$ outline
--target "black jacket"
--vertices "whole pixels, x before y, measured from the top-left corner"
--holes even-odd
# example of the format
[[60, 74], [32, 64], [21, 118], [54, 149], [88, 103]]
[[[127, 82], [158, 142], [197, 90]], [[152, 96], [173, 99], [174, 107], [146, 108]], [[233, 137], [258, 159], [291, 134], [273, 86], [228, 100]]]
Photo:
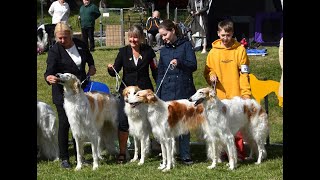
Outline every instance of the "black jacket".
[[[84, 42], [76, 38], [72, 38], [80, 55], [82, 60], [80, 71], [65, 49], [59, 43], [55, 43], [49, 50], [48, 52], [47, 65], [46, 71], [44, 74], [45, 81], [48, 75], [55, 75], [58, 73], [71, 73], [77, 76], [77, 77], [81, 82], [86, 79], [85, 65], [88, 64], [88, 66], [94, 65], [94, 61], [92, 55], [87, 47]], [[63, 104], [64, 100], [63, 99], [63, 86], [59, 84], [53, 84], [52, 87], [52, 97], [53, 103], [59, 105]], [[86, 86], [87, 82], [86, 80], [82, 85], [82, 89]], [[47, 83], [50, 85], [49, 81]]]
[[[133, 86], [137, 85], [141, 89], [150, 89], [154, 90], [149, 74], [149, 67], [150, 67], [152, 74], [154, 80], [156, 81], [157, 77], [157, 66], [154, 60], [156, 56], [152, 48], [148, 45], [142, 44], [140, 47], [140, 53], [143, 60], [139, 59], [137, 67], [134, 62], [132, 50], [130, 45], [120, 48], [117, 56], [114, 63], [114, 68], [118, 73], [123, 67], [123, 75], [122, 79], [125, 84], [121, 83], [119, 91], [122, 95], [123, 88], [124, 90], [125, 86]], [[115, 78], [116, 75], [113, 69], [111, 70], [108, 69], [108, 73]]]

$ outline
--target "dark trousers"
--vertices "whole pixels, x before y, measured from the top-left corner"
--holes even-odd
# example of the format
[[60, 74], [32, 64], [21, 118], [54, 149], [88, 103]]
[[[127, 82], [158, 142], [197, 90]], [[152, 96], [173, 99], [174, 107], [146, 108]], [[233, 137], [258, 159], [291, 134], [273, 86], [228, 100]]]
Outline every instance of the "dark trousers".
[[[58, 137], [59, 153], [60, 160], [69, 160], [69, 154], [68, 149], [69, 143], [68, 145], [69, 139], [69, 133], [70, 125], [64, 109], [63, 106], [64, 105], [57, 105], [57, 104], [55, 105], [57, 110], [59, 120]], [[75, 158], [76, 156], [76, 144], [74, 138], [72, 138], [73, 140], [74, 152]]]
[[[94, 50], [95, 46], [94, 35], [94, 27], [89, 27], [85, 28], [81, 28], [82, 36], [83, 41], [84, 41], [90, 50]], [[90, 45], [89, 47], [88, 40], [89, 38]]]
[[124, 110], [125, 103], [124, 100], [123, 96], [120, 96], [120, 100], [119, 107], [118, 116], [119, 124], [118, 129], [121, 131], [128, 132], [129, 126], [128, 122], [128, 118], [125, 113]]

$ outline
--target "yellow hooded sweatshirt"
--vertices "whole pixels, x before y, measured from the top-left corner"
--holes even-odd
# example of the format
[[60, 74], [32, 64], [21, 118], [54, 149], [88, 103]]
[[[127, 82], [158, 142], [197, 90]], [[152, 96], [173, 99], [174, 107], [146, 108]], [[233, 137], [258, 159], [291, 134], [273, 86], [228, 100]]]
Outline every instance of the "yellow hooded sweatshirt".
[[208, 84], [211, 86], [210, 77], [211, 75], [215, 75], [218, 79], [216, 84], [217, 96], [221, 99], [229, 99], [235, 96], [251, 97], [251, 92], [249, 80], [249, 73], [241, 73], [241, 65], [247, 65], [249, 68], [249, 60], [247, 55], [246, 50], [240, 43], [235, 40], [233, 45], [229, 48], [225, 48], [225, 47], [221, 45], [221, 40], [219, 39], [212, 43], [212, 48], [208, 54], [206, 62], [206, 66], [204, 72], [204, 76]]

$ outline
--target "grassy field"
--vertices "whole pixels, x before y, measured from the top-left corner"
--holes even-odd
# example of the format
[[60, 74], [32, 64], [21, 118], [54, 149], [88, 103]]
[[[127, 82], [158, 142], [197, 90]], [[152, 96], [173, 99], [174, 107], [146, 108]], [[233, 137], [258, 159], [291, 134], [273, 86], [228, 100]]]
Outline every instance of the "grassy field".
[[[270, 139], [271, 145], [267, 147], [268, 158], [260, 165], [256, 165], [251, 161], [239, 163], [237, 169], [233, 171], [228, 170], [226, 163], [219, 164], [216, 169], [210, 170], [205, 168], [211, 164], [206, 159], [205, 147], [202, 145], [195, 145], [191, 146], [192, 157], [195, 163], [191, 166], [187, 166], [177, 163], [177, 166], [171, 171], [167, 173], [163, 173], [157, 169], [160, 162], [160, 158], [153, 153], [146, 161], [144, 165], [138, 167], [136, 163], [129, 163], [122, 165], [116, 164], [114, 159], [106, 159], [100, 162], [100, 166], [98, 170], [92, 171], [92, 166], [84, 167], [81, 171], [77, 172], [60, 168], [60, 162], [55, 162], [40, 160], [37, 163], [37, 179], [129, 179], [222, 179], [282, 179], [283, 171], [283, 147], [275, 144], [283, 144], [283, 113], [282, 108], [278, 106], [278, 101], [275, 94], [273, 93], [269, 95], [269, 111]], [[250, 56], [250, 61], [251, 73], [260, 79], [266, 78], [271, 80], [280, 81], [281, 69], [278, 58], [278, 47], [266, 47], [268, 52], [265, 57], [257, 56]], [[112, 93], [114, 93], [116, 81], [114, 77], [109, 76], [106, 70], [107, 63], [113, 63], [119, 50], [101, 49], [97, 49], [93, 54], [97, 70], [97, 74], [91, 80], [102, 82], [108, 85]], [[43, 78], [44, 71], [45, 73], [47, 53], [37, 56], [37, 98], [53, 106], [51, 96], [51, 86], [47, 85]], [[203, 71], [205, 64], [206, 54], [201, 54], [197, 51], [198, 68], [194, 75], [195, 85], [197, 89], [207, 86], [203, 76]], [[75, 168], [72, 146], [70, 146], [71, 162], [73, 168]], [[89, 146], [85, 154], [86, 159], [92, 160]], [[192, 134], [192, 141], [198, 141], [198, 139]]]

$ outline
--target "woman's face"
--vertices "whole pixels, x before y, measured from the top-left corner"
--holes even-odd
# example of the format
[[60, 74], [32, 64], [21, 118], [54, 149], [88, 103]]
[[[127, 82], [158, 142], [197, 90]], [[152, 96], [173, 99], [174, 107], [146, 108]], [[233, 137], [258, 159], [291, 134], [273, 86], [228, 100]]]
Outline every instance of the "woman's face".
[[63, 47], [67, 49], [72, 47], [73, 43], [70, 32], [66, 31], [60, 31], [56, 33], [56, 41], [62, 45]]
[[130, 35], [128, 39], [131, 47], [135, 47], [140, 45], [140, 41], [138, 37], [134, 35], [131, 35], [131, 37]]
[[227, 32], [223, 29], [219, 31], [218, 30], [218, 35], [219, 37], [222, 41], [222, 45], [224, 45], [226, 47], [230, 47], [232, 44], [232, 40], [233, 32]]
[[169, 31], [163, 28], [161, 28], [160, 27], [159, 32], [162, 38], [165, 43], [172, 43], [176, 40], [176, 36], [175, 31], [173, 28], [171, 31]]

